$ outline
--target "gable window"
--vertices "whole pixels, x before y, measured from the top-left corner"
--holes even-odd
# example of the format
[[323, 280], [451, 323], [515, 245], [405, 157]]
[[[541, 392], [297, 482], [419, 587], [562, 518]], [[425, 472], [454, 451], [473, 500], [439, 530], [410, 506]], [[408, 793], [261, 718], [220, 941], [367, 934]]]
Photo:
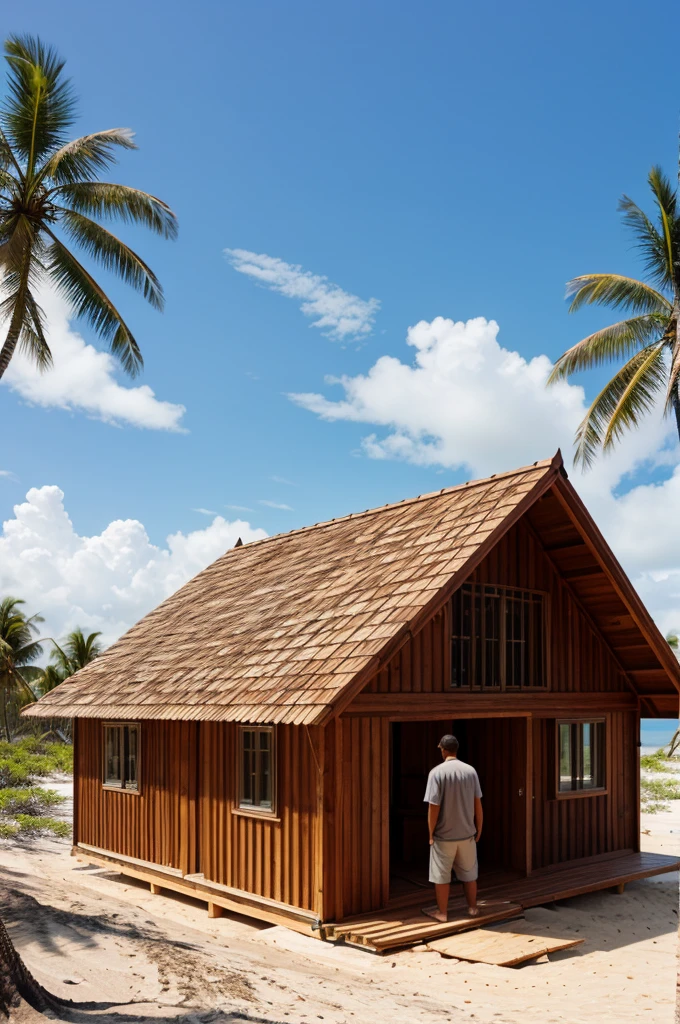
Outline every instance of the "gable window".
[[605, 720], [592, 720], [590, 721], [561, 721], [557, 722], [558, 794], [604, 790], [606, 785], [605, 772]]
[[258, 727], [239, 726], [240, 740], [239, 765], [240, 781], [239, 808], [274, 814], [275, 806], [275, 735], [273, 726]]
[[139, 746], [140, 728], [139, 724], [115, 723], [104, 723], [104, 759], [103, 782], [104, 786], [137, 792], [139, 787]]
[[541, 593], [481, 584], [464, 584], [452, 597], [452, 687], [483, 690], [515, 690], [541, 688], [547, 686], [545, 628], [545, 595]]

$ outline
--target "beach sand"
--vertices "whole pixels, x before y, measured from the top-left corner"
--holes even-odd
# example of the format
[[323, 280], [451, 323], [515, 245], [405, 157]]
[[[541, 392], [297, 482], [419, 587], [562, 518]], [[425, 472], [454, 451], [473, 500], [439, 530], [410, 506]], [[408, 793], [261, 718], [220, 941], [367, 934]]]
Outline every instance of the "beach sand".
[[[607, 892], [580, 897], [526, 912], [526, 924], [538, 933], [586, 939], [581, 946], [514, 969], [449, 960], [422, 947], [383, 957], [309, 938], [280, 927], [268, 927], [236, 914], [208, 920], [205, 904], [176, 895], [151, 895], [148, 886], [107, 870], [88, 867], [70, 856], [69, 842], [42, 839], [32, 843], [3, 842], [0, 846], [1, 914], [30, 971], [53, 993], [76, 1000], [102, 1003], [97, 1013], [78, 1014], [79, 1022], [94, 1015], [104, 1024], [122, 1024], [139, 1019], [182, 1019], [191, 1024], [245, 1020], [334, 1024], [388, 1020], [392, 1024], [449, 1020], [519, 1024], [588, 1024], [620, 1020], [672, 1024], [675, 1008], [678, 901], [677, 873], [628, 885], [622, 896]], [[680, 855], [680, 800], [668, 811], [642, 817], [642, 849]]]

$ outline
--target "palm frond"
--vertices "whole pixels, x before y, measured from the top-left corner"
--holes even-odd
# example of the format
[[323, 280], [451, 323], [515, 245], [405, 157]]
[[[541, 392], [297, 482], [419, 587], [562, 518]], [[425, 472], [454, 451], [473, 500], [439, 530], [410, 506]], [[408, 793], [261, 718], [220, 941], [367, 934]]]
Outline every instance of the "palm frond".
[[34, 167], [49, 152], [64, 143], [66, 131], [74, 121], [74, 97], [69, 80], [62, 76], [64, 63], [52, 48], [44, 45], [37, 37], [12, 35], [5, 43], [6, 59], [9, 65], [8, 94], [0, 114], [0, 123], [19, 157], [27, 162], [27, 174], [31, 175]]
[[129, 285], [142, 294], [155, 309], [162, 310], [164, 304], [162, 288], [159, 281], [145, 262], [132, 250], [113, 234], [99, 224], [89, 218], [70, 210], [61, 208], [60, 223], [69, 236], [93, 259], [110, 271], [114, 272]]
[[680, 404], [680, 321], [676, 320], [672, 325], [671, 354], [671, 361], [668, 375], [665, 410], [667, 414], [673, 411], [677, 411]]
[[585, 467], [590, 466], [599, 451], [611, 448], [626, 430], [638, 425], [643, 415], [650, 411], [664, 387], [666, 373], [663, 343], [656, 343], [635, 354], [615, 375], [606, 385], [595, 399], [579, 427], [576, 436], [575, 463]]
[[137, 148], [133, 140], [134, 134], [129, 128], [115, 128], [87, 135], [68, 142], [48, 158], [37, 174], [37, 182], [47, 178], [57, 183], [68, 183], [95, 176], [103, 170], [111, 166], [116, 160], [116, 149], [120, 148], [129, 150]]
[[19, 343], [23, 351], [37, 366], [42, 373], [53, 365], [52, 354], [45, 335], [44, 320], [44, 312], [38, 304], [30, 290], [26, 297], [26, 307], [27, 315], [23, 323]]
[[128, 186], [104, 182], [78, 181], [62, 185], [53, 190], [53, 194], [75, 211], [91, 216], [108, 217], [127, 223], [142, 224], [163, 237], [173, 239], [177, 236], [177, 218], [168, 205], [157, 197]]
[[622, 275], [608, 274], [589, 274], [574, 278], [567, 284], [566, 297], [573, 296], [568, 312], [574, 312], [586, 305], [601, 304], [614, 308], [628, 309], [633, 313], [671, 313], [672, 305], [666, 297], [645, 283]]
[[664, 174], [660, 167], [656, 166], [651, 169], [648, 177], [648, 181], [655, 197], [660, 216], [665, 246], [667, 272], [669, 281], [673, 281], [675, 264], [674, 237], [677, 232], [676, 217], [676, 193], [669, 180]]
[[128, 374], [135, 377], [143, 365], [143, 360], [136, 341], [112, 302], [97, 283], [76, 258], [51, 231], [46, 229], [52, 240], [48, 255], [48, 270], [57, 288], [65, 297], [78, 317], [82, 318], [104, 339], [108, 341], [112, 353], [117, 357]]
[[631, 228], [637, 238], [637, 248], [641, 252], [645, 269], [653, 281], [661, 287], [671, 288], [673, 284], [673, 278], [669, 274], [667, 240], [642, 210], [628, 196], [623, 195], [619, 203], [619, 210], [623, 215], [623, 220], [627, 227]]
[[643, 346], [649, 345], [652, 340], [658, 340], [665, 332], [668, 326], [669, 318], [666, 314], [652, 313], [622, 321], [606, 327], [583, 339], [565, 353], [557, 360], [547, 381], [548, 385], [567, 378], [573, 373], [595, 367], [616, 358], [627, 358]]

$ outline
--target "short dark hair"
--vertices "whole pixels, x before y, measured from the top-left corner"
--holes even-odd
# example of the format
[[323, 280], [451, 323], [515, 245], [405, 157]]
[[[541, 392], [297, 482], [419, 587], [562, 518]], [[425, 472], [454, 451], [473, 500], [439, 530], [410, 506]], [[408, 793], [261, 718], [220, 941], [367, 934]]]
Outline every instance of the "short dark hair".
[[439, 747], [444, 750], [455, 754], [459, 747], [459, 741], [453, 734], [446, 734], [441, 739], [439, 743]]

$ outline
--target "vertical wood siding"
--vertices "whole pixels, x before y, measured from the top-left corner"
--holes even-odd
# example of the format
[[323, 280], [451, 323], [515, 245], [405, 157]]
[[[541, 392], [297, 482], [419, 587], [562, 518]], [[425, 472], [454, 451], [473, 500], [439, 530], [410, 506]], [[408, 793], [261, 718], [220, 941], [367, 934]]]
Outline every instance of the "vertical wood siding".
[[329, 832], [329, 840], [326, 844], [327, 878], [333, 877], [333, 887], [329, 889], [324, 909], [325, 916], [337, 919], [383, 906], [389, 897], [389, 787], [390, 761], [389, 724], [384, 718], [340, 719], [333, 731], [336, 738], [332, 746], [336, 753], [336, 777], [328, 792], [340, 791], [339, 809], [335, 814], [335, 829]]
[[200, 842], [202, 871], [207, 879], [300, 908], [319, 912], [322, 887], [321, 827], [319, 771], [324, 772], [323, 732], [319, 729], [294, 726], [278, 726], [276, 732], [277, 768], [277, 814], [275, 819], [238, 812], [237, 742], [239, 729], [234, 723], [201, 723], [199, 804], [200, 808]]
[[75, 749], [75, 798], [78, 810], [75, 840], [103, 849], [192, 873], [198, 870], [196, 800], [196, 751], [198, 724], [189, 722], [142, 722], [139, 764], [139, 793], [103, 789], [102, 783], [103, 759], [103, 724], [97, 720], [79, 719], [76, 724], [77, 738]]
[[[625, 677], [608, 647], [600, 637], [526, 525], [521, 520], [505, 536], [470, 577], [469, 581], [541, 591], [548, 594], [549, 620], [547, 647], [549, 654], [549, 690], [566, 692], [621, 691], [627, 689]], [[399, 650], [385, 667], [365, 688], [365, 692], [390, 693], [408, 692], [415, 693], [450, 692], [450, 642], [451, 632], [450, 609], [448, 604]]]
[[639, 841], [637, 830], [637, 714], [633, 712], [612, 712], [607, 717], [607, 762], [606, 766], [608, 793], [604, 795], [561, 799], [553, 799], [555, 766], [554, 735], [555, 721], [550, 719], [535, 720], [533, 727], [534, 794], [533, 867], [538, 868], [573, 859], [626, 849], [637, 849]]

